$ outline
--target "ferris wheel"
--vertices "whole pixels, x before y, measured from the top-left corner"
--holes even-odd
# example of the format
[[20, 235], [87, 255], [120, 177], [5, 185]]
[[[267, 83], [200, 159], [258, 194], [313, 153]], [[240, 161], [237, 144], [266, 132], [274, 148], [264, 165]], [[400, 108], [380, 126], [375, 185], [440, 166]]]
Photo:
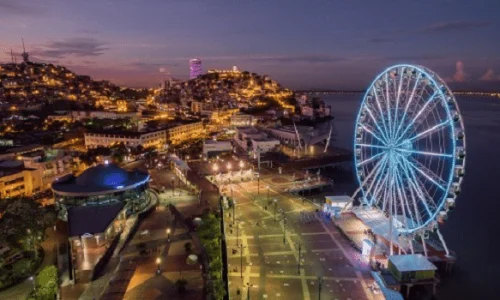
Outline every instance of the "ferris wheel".
[[359, 187], [354, 196], [358, 195], [358, 204], [363, 207], [369, 207], [397, 220], [399, 233], [411, 235], [438, 229], [438, 222], [446, 221], [448, 212], [453, 209], [463, 179], [465, 163], [465, 138], [463, 120], [453, 94], [444, 81], [431, 71], [421, 66], [409, 65], [395, 65], [380, 73], [372, 83], [364, 96], [355, 124], [354, 150], [356, 172], [359, 183]]

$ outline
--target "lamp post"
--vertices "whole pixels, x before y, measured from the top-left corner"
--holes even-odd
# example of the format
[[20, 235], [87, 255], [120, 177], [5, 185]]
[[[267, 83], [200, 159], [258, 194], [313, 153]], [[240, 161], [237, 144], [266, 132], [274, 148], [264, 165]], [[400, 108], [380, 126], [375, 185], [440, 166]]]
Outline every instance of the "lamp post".
[[300, 276], [300, 271], [301, 255], [301, 248], [302, 244], [299, 240], [298, 245], [298, 273]]
[[217, 164], [215, 163], [212, 168], [212, 169], [214, 172], [214, 180], [217, 181], [216, 178], [217, 170], [218, 172], [219, 168]]
[[232, 206], [233, 214], [233, 226], [235, 223], [235, 205], [236, 203], [234, 199], [232, 199], [232, 204], [233, 202]]
[[258, 171], [257, 175], [258, 183], [258, 196], [260, 193], [260, 174]]
[[286, 228], [287, 220], [285, 216], [283, 219], [284, 232], [283, 230], [283, 243], [285, 246], [286, 242]]
[[267, 201], [269, 205], [269, 198], [270, 186], [268, 185], [266, 186], [267, 190]]
[[175, 196], [175, 179], [176, 178], [172, 177], [171, 182], [172, 182], [173, 194], [171, 195]]
[[273, 200], [274, 204], [274, 222], [278, 221], [277, 220], [276, 217], [277, 203], [277, 199], [275, 199]]
[[33, 290], [36, 297], [36, 284], [34, 276], [30, 276], [29, 278], [30, 282], [31, 280], [33, 285]]
[[157, 274], [159, 275], [161, 272], [160, 266], [161, 262], [161, 258], [159, 257], [158, 256], [156, 260], [157, 268]]
[[239, 242], [239, 222], [237, 222], [236, 225], [236, 232], [237, 236], [236, 245], [238, 248]]
[[318, 276], [318, 284], [319, 282], [318, 289], [319, 287], [318, 299], [321, 300], [321, 292], [323, 280], [324, 279], [320, 276]]
[[250, 288], [253, 287], [253, 284], [247, 283], [247, 300], [250, 300]]
[[240, 246], [240, 276], [242, 280], [243, 278], [242, 272], [243, 270], [242, 265], [243, 259], [242, 261], [243, 253], [243, 249], [245, 248], [241, 243]]
[[170, 228], [167, 228], [167, 241], [170, 242], [170, 232], [171, 232]]

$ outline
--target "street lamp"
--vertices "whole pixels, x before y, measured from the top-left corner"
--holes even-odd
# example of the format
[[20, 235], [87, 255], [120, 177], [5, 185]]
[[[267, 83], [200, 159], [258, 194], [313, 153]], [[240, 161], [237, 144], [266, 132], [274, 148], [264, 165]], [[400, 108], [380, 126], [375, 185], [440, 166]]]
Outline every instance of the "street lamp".
[[247, 283], [247, 300], [250, 300], [250, 288], [253, 287], [253, 284]]
[[243, 280], [242, 270], [243, 271], [242, 265], [243, 259], [242, 261], [243, 253], [243, 249], [245, 248], [241, 243], [240, 246], [240, 275]]
[[169, 243], [170, 241], [170, 235], [171, 229], [169, 228], [168, 227], [166, 233], [167, 231], [167, 239]]
[[273, 200], [274, 204], [274, 222], [278, 221], [277, 220], [276, 217], [277, 203], [277, 199], [275, 199]]
[[233, 226], [235, 223], [235, 205], [236, 203], [234, 199], [232, 199], [232, 203], [233, 217]]
[[267, 190], [267, 201], [269, 205], [269, 198], [270, 186], [268, 185], [266, 186]]
[[258, 196], [260, 193], [260, 173], [257, 173], [258, 185]]
[[173, 194], [171, 195], [175, 196], [175, 177], [172, 177], [171, 181], [172, 183]]
[[283, 235], [283, 244], [286, 245], [286, 228], [287, 220], [285, 216], [283, 219], [283, 227], [284, 225], [283, 230], [284, 228]]
[[318, 289], [319, 287], [318, 299], [321, 300], [321, 294], [322, 284], [324, 280], [323, 279], [321, 276], [318, 276], [318, 284], [319, 282]]
[[34, 294], [36, 295], [36, 286], [35, 279], [32, 275], [31, 277], [30, 275], [29, 280], [32, 281]]
[[[238, 221], [235, 225], [236, 229], [237, 240], [236, 241], [236, 245], [238, 248], [239, 242], [239, 223]], [[234, 221], [233, 219], [233, 223], [234, 225]], [[233, 216], [234, 218], [234, 213]]]
[[301, 250], [302, 242], [300, 241], [298, 241], [298, 273], [300, 276], [300, 271], [301, 255]]
[[159, 275], [161, 272], [160, 268], [161, 258], [159, 257], [158, 256], [156, 260], [157, 268], [157, 274]]
[[219, 169], [219, 167], [216, 163], [212, 166], [212, 170], [214, 171], [214, 177], [215, 181], [217, 181], [216, 179], [216, 175]]

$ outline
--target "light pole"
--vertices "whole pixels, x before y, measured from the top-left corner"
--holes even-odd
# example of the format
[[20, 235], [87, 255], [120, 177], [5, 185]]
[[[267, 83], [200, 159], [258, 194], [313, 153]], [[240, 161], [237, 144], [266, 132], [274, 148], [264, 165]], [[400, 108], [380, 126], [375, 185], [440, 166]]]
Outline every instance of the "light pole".
[[237, 222], [236, 225], [236, 231], [237, 237], [236, 244], [237, 242], [236, 246], [238, 247], [239, 243], [239, 222]]
[[217, 183], [216, 176], [217, 172], [219, 169], [218, 165], [215, 163], [212, 168], [212, 169], [214, 172], [214, 181], [216, 181]]
[[300, 276], [300, 271], [301, 255], [301, 248], [302, 244], [299, 240], [298, 245], [298, 273]]
[[170, 228], [167, 228], [167, 241], [170, 242], [170, 232], [171, 232]]
[[260, 174], [258, 171], [257, 175], [258, 183], [258, 196], [260, 193]]
[[287, 220], [285, 216], [283, 219], [284, 232], [283, 230], [283, 243], [285, 246], [286, 242], [286, 228]]
[[171, 195], [175, 196], [175, 179], [176, 178], [172, 177], [171, 182], [172, 182], [173, 194]]
[[243, 255], [243, 249], [245, 248], [241, 243], [240, 246], [240, 274], [242, 280], [243, 278], [242, 272], [243, 270], [242, 265], [243, 259], [242, 261]]
[[233, 226], [235, 223], [235, 205], [236, 203], [234, 199], [232, 199], [232, 203], [233, 217]]
[[159, 275], [161, 272], [160, 266], [161, 260], [160, 256], [159, 258], [158, 256], [156, 260], [157, 268], [157, 274]]
[[319, 285], [318, 286], [319, 290], [318, 297], [319, 300], [321, 299], [321, 292], [323, 280], [324, 279], [320, 276], [318, 276], [318, 281]]
[[33, 285], [33, 290], [36, 297], [36, 284], [34, 276], [30, 276], [29, 278], [30, 282], [31, 280]]
[[250, 300], [250, 288], [253, 287], [253, 284], [247, 283], [247, 300]]
[[274, 199], [274, 221], [275, 222], [277, 221], [276, 217], [277, 203], [277, 199]]
[[268, 185], [266, 186], [267, 190], [267, 201], [269, 205], [269, 198], [270, 186]]
[[243, 181], [243, 169], [244, 165], [243, 161], [241, 161], [239, 162], [240, 174], [240, 181]]

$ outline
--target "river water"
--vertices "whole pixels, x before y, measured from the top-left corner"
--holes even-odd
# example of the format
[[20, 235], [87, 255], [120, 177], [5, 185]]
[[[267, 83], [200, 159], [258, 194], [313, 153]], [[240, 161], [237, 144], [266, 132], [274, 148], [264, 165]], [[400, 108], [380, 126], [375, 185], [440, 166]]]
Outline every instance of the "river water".
[[[438, 290], [438, 299], [500, 299], [500, 282], [496, 279], [500, 277], [500, 265], [496, 245], [500, 245], [500, 199], [499, 195], [500, 185], [500, 99], [491, 97], [480, 97], [458, 96], [457, 100], [464, 119], [467, 143], [467, 150], [466, 172], [461, 194], [457, 200], [456, 209], [449, 214], [448, 220], [441, 229], [449, 248], [456, 252], [458, 259], [452, 274], [444, 279]], [[335, 143], [338, 147], [352, 149], [354, 127], [354, 123], [362, 97], [361, 93], [356, 95], [330, 95], [321, 97], [327, 104], [331, 105], [337, 132]]]

